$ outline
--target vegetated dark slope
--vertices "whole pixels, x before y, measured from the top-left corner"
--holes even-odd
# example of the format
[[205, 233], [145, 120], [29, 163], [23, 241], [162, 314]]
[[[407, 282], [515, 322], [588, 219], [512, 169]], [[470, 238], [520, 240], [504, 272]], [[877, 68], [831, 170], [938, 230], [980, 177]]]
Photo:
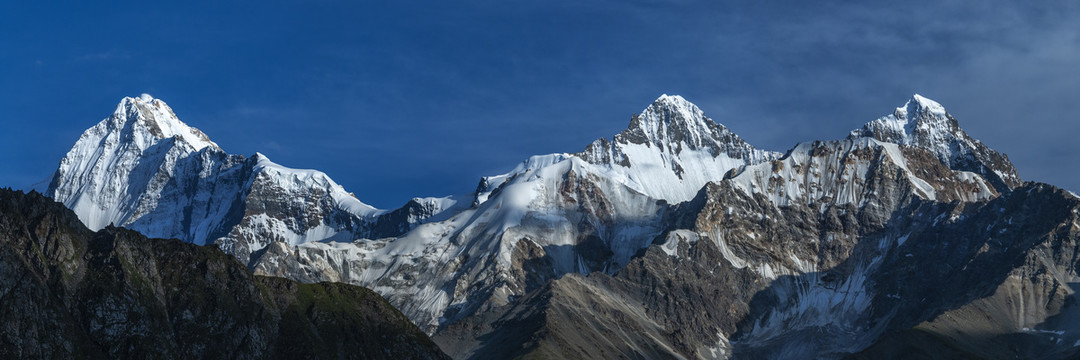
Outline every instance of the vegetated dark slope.
[[112, 227], [97, 232], [89, 231], [69, 209], [39, 194], [0, 189], [0, 358], [13, 358], [250, 359], [436, 359], [447, 358], [430, 339], [379, 295], [363, 287], [333, 283], [301, 284], [286, 279], [256, 276], [234, 258], [213, 247], [204, 247], [167, 239], [148, 239], [134, 231]]

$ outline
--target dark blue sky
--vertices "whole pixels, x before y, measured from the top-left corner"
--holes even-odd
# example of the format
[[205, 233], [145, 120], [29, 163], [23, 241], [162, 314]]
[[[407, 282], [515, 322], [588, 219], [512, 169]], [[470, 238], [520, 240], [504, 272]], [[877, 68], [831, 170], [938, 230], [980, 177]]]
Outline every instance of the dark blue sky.
[[250, 155], [257, 151], [286, 166], [321, 169], [366, 202], [382, 208], [396, 207], [414, 196], [438, 196], [472, 191], [480, 176], [504, 172], [531, 154], [578, 151], [597, 137], [609, 137], [626, 127], [630, 117], [663, 93], [680, 94], [756, 146], [782, 152], [801, 140], [843, 138], [849, 130], [891, 111], [916, 92], [943, 103], [969, 133], [1010, 156], [1024, 177], [1080, 191], [1080, 8], [1070, 2], [1036, 5], [1020, 1], [989, 6], [981, 2], [893, 2], [887, 5], [837, 2], [792, 5], [787, 2], [641, 1], [303, 2], [138, 3], [76, 2], [61, 5], [11, 0], [0, 4], [0, 111], [4, 127], [0, 140], [0, 186], [25, 187], [47, 178], [82, 131], [109, 115], [121, 97], [149, 93], [168, 102], [185, 122], [201, 129], [228, 152]]

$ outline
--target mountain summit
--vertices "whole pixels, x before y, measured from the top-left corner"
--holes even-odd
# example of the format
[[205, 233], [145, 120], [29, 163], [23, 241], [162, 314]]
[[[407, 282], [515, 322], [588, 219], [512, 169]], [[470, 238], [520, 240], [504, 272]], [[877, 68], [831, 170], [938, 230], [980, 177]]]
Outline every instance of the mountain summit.
[[162, 101], [143, 93], [140, 97], [125, 97], [110, 116], [84, 132], [62, 161], [51, 182], [47, 193], [74, 210], [90, 229], [99, 230], [110, 224], [122, 224], [137, 210], [146, 187], [166, 166], [201, 150], [220, 152], [220, 148], [202, 132], [181, 122], [169, 106]]
[[704, 112], [681, 96], [664, 94], [639, 114], [633, 116], [627, 129], [616, 135], [610, 140], [602, 138], [593, 142], [582, 152], [576, 155], [591, 163], [599, 165], [619, 174], [627, 186], [650, 196], [670, 202], [681, 202], [691, 199], [707, 182], [722, 179], [726, 172], [744, 165], [759, 163], [777, 158], [782, 154], [756, 149], [724, 126], [705, 116]]
[[138, 97], [126, 97], [121, 100], [113, 114], [107, 119], [102, 121], [98, 126], [105, 125], [105, 132], [126, 138], [124, 142], [133, 142], [140, 145], [146, 145], [145, 141], [163, 140], [172, 138], [196, 151], [208, 147], [220, 151], [220, 147], [210, 140], [208, 136], [196, 128], [191, 127], [179, 120], [173, 111], [164, 101], [154, 98], [148, 94], [143, 94]]
[[264, 155], [256, 154], [250, 158], [226, 153], [204, 133], [181, 122], [166, 102], [144, 95], [122, 99], [113, 114], [85, 132], [61, 161], [46, 193], [73, 210], [90, 229], [99, 230], [111, 224], [132, 228], [152, 237], [175, 238], [198, 244], [217, 243], [245, 262], [248, 255], [276, 240], [296, 244], [310, 241], [331, 240], [350, 241], [357, 238], [398, 235], [426, 217], [444, 209], [434, 208], [410, 218], [379, 219], [386, 212], [362, 203], [322, 172], [288, 168], [272, 162]]
[[991, 149], [978, 140], [971, 138], [959, 125], [956, 119], [941, 105], [916, 93], [905, 105], [897, 108], [892, 114], [867, 123], [860, 129], [852, 130], [849, 138], [870, 137], [881, 141], [922, 148], [930, 151], [940, 160], [952, 168], [975, 172], [985, 177], [1000, 191], [1011, 189], [1019, 186], [1022, 182], [1016, 170], [1006, 156]]
[[680, 154], [684, 147], [689, 150], [709, 149], [714, 157], [731, 150], [738, 152], [742, 150], [751, 150], [752, 148], [723, 126], [706, 117], [704, 112], [681, 96], [665, 94], [658, 98], [640, 114], [633, 117], [628, 128], [616, 136], [616, 142], [640, 144], [646, 144], [657, 147], [670, 154]]

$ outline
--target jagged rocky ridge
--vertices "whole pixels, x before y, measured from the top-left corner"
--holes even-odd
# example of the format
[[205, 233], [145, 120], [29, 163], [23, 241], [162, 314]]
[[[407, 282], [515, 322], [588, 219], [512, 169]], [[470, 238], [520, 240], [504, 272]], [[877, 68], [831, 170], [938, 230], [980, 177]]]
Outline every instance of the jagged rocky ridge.
[[[720, 182], [707, 184], [695, 199], [665, 210], [665, 232], [645, 253], [614, 274], [568, 275], [551, 282], [512, 305], [468, 318], [436, 333], [436, 340], [450, 353], [463, 358], [505, 357], [594, 358], [839, 358], [865, 349], [867, 358], [894, 358], [905, 354], [901, 345], [920, 344], [910, 333], [925, 334], [951, 351], [987, 358], [1064, 358], [1077, 355], [1074, 300], [1069, 284], [1077, 280], [1078, 200], [1074, 195], [1048, 185], [995, 182], [967, 169], [994, 168], [993, 174], [1016, 174], [1003, 156], [989, 150], [984, 158], [957, 156], [952, 168], [935, 151], [938, 147], [883, 142], [874, 136], [851, 136], [848, 140], [801, 143], [780, 159], [738, 169]], [[904, 108], [924, 112], [941, 106], [916, 95]], [[956, 121], [942, 112], [942, 116], [921, 118], [926, 129]]]
[[[257, 272], [307, 281], [342, 281], [373, 287], [435, 338], [443, 348], [458, 358], [529, 356], [567, 357], [774, 358], [803, 357], [836, 358], [864, 350], [873, 356], [928, 336], [953, 348], [993, 357], [1025, 356], [1019, 349], [1038, 338], [1057, 345], [1037, 349], [1055, 357], [1069, 354], [1072, 336], [1053, 318], [1071, 314], [1071, 281], [1077, 270], [1068, 253], [1075, 239], [1075, 195], [1043, 185], [1023, 183], [1006, 157], [967, 135], [942, 105], [917, 95], [890, 115], [866, 124], [843, 140], [801, 143], [785, 154], [757, 150], [680, 97], [664, 95], [632, 120], [628, 129], [612, 138], [594, 141], [582, 153], [535, 156], [506, 174], [483, 178], [472, 196], [428, 200], [438, 208], [413, 218], [409, 209], [427, 209], [420, 203], [371, 216], [394, 220], [403, 235], [351, 241], [275, 241], [253, 253], [231, 250]], [[1027, 216], [1028, 206], [1041, 205], [1042, 217]], [[996, 319], [985, 324], [964, 319], [975, 316]], [[1046, 249], [1046, 239], [1071, 244]], [[998, 335], [1017, 342], [1000, 345]], [[1010, 227], [996, 227], [1008, 217]]]
[[26, 194], [0, 188], [0, 326], [0, 358], [259, 359], [342, 358], [359, 359], [438, 359], [447, 358], [434, 343], [404, 316], [372, 290], [336, 283], [304, 284], [285, 279], [256, 276], [230, 256], [213, 247], [202, 247], [169, 239], [148, 239], [132, 230], [110, 227], [94, 232], [86, 228], [71, 210], [37, 193]]
[[719, 124], [705, 117], [701, 110], [680, 97], [664, 95], [632, 120], [629, 129], [610, 140], [597, 140], [580, 153], [534, 156], [506, 174], [483, 178], [474, 195], [473, 207], [457, 213], [444, 221], [424, 224], [401, 237], [333, 244], [311, 243], [292, 248], [283, 243], [274, 245], [253, 262], [255, 272], [303, 279], [307, 281], [328, 280], [365, 284], [384, 295], [430, 333], [471, 314], [506, 305], [552, 279], [569, 273], [614, 272], [621, 268], [663, 231], [662, 216], [667, 204], [687, 200], [705, 184], [738, 167], [778, 158], [780, 154], [757, 150]]

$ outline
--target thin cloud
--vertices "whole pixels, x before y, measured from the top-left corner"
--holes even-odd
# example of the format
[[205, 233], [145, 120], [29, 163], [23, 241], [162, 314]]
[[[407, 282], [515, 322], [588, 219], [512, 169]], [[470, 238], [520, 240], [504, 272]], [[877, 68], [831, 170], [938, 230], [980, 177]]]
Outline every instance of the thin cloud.
[[98, 61], [98, 62], [122, 60], [129, 60], [133, 57], [128, 53], [114, 49], [102, 52], [87, 53], [76, 56], [74, 60], [78, 62]]

